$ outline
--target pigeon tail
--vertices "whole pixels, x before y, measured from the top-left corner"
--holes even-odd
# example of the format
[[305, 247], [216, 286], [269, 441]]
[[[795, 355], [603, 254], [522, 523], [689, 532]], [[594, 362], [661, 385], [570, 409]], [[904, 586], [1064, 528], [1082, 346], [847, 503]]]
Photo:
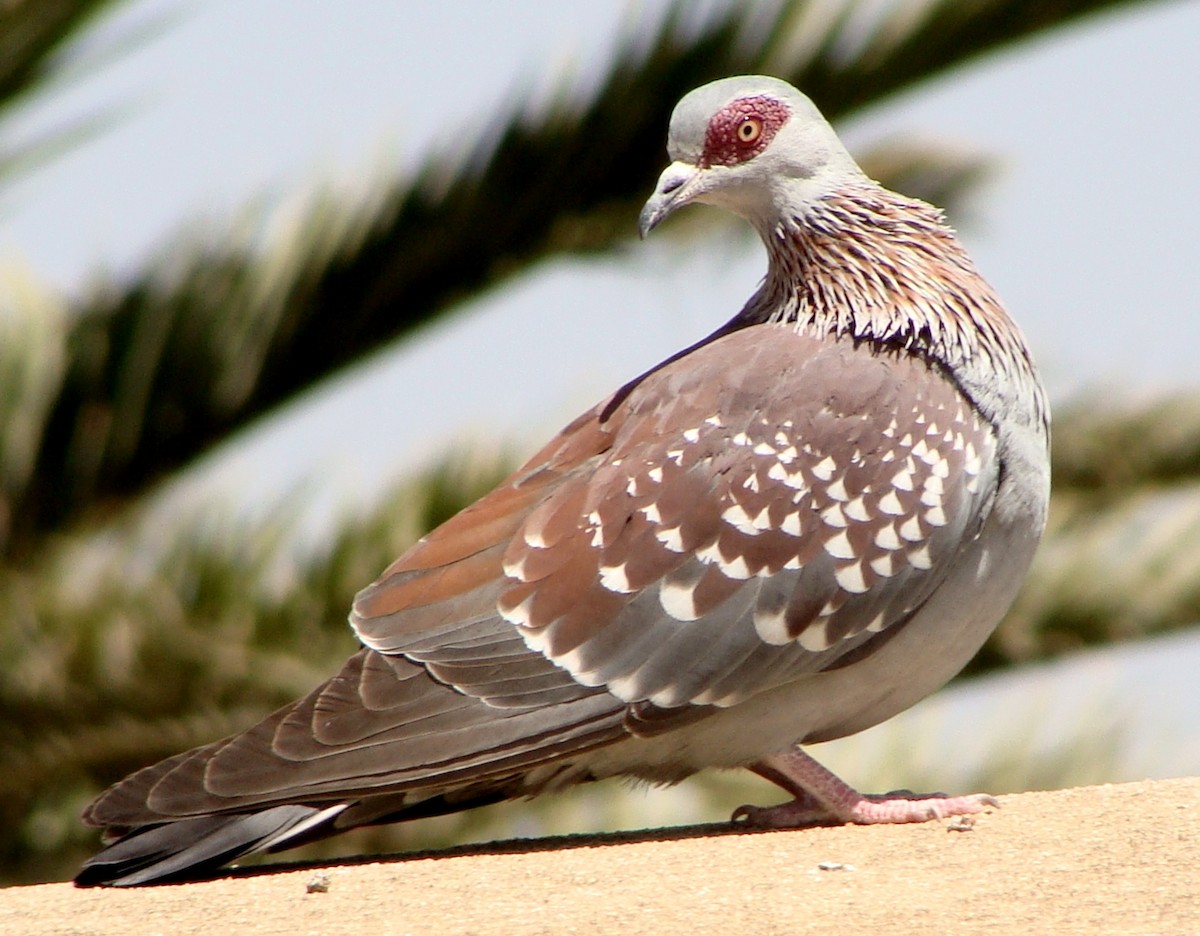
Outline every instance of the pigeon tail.
[[132, 886], [194, 879], [253, 852], [266, 851], [302, 835], [308, 840], [320, 836], [316, 829], [328, 823], [345, 808], [345, 804], [324, 809], [300, 805], [282, 805], [249, 814], [204, 816], [137, 828], [110, 845], [86, 862], [73, 881], [78, 886]]

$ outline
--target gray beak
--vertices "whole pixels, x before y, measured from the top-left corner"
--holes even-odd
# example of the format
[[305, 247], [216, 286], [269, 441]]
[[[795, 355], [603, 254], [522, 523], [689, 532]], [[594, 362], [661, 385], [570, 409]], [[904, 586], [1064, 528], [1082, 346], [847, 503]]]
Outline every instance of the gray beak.
[[697, 166], [682, 162], [674, 162], [664, 170], [657, 183], [654, 194], [647, 200], [639, 216], [639, 234], [643, 239], [662, 221], [677, 209], [693, 200], [701, 192], [701, 187], [698, 183], [703, 171]]

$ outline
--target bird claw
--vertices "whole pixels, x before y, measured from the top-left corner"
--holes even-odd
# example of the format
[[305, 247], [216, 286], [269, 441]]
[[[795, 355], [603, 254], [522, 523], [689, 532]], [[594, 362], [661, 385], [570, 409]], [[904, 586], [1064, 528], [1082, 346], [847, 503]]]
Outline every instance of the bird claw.
[[744, 804], [735, 809], [730, 820], [750, 828], [780, 829], [806, 827], [835, 819], [829, 812], [806, 801], [793, 800], [785, 803], [767, 807]]

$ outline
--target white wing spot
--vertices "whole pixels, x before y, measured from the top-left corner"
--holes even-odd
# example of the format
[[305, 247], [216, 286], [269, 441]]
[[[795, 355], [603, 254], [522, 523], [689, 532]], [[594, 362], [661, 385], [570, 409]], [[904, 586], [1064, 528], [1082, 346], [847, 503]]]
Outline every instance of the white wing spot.
[[826, 490], [827, 495], [834, 500], [844, 502], [850, 500], [844, 481], [844, 476], [831, 483]]
[[544, 539], [541, 530], [537, 530], [527, 527], [523, 534], [524, 541], [528, 546], [538, 549], [544, 549], [548, 545]]
[[853, 594], [865, 593], [868, 589], [861, 562], [835, 569], [835, 578], [842, 589]]
[[895, 556], [891, 553], [887, 553], [870, 560], [869, 564], [873, 571], [879, 575], [886, 578], [890, 577], [895, 574], [896, 568]]
[[684, 548], [682, 540], [681, 529], [679, 526], [669, 528], [659, 529], [655, 531], [655, 536], [658, 541], [669, 550], [673, 552], [680, 553], [684, 552]]
[[741, 505], [736, 503], [724, 511], [720, 517], [740, 532], [753, 537], [761, 533], [754, 521]]
[[662, 582], [659, 593], [660, 603], [665, 611], [676, 620], [685, 621], [692, 621], [698, 619], [694, 599], [694, 588], [689, 585], [683, 585], [672, 582]]
[[602, 566], [599, 570], [601, 584], [610, 591], [622, 594], [628, 594], [635, 590], [631, 586], [625, 568], [625, 564], [613, 566]]
[[898, 550], [902, 545], [896, 530], [895, 524], [891, 523], [879, 530], [874, 537], [875, 544], [881, 548], [889, 550]]
[[870, 519], [869, 513], [866, 510], [864, 498], [860, 496], [846, 504], [844, 509], [847, 516], [852, 520], [860, 522], [864, 522]]
[[663, 479], [663, 468], [660, 466], [655, 466], [649, 470], [648, 477], [656, 484], [661, 483]]
[[834, 503], [829, 507], [822, 511], [820, 515], [824, 523], [829, 526], [837, 528], [843, 528], [847, 526], [848, 522], [839, 503]]
[[906, 491], [914, 491], [913, 475], [907, 470], [902, 470], [894, 475], [890, 481], [891, 485], [895, 488]]
[[650, 523], [657, 524], [661, 522], [661, 514], [659, 509], [655, 503], [650, 503], [639, 509], [643, 515]]
[[937, 527], [941, 527], [946, 525], [948, 521], [945, 513], [943, 509], [940, 505], [936, 505], [927, 510], [924, 515], [925, 521], [932, 526]]
[[824, 545], [825, 551], [834, 558], [847, 559], [857, 558], [854, 550], [844, 530], [843, 530], [828, 540]]
[[781, 646], [790, 643], [792, 639], [787, 630], [785, 611], [769, 612], [756, 608], [754, 615], [754, 626], [759, 637], [768, 645]]
[[783, 532], [792, 536], [799, 536], [801, 532], [800, 514], [798, 510], [789, 514], [784, 517], [780, 527]]
[[975, 446], [971, 442], [967, 442], [964, 454], [965, 455], [964, 470], [969, 474], [973, 476], [980, 474], [982, 466], [982, 461], [976, 450]]
[[828, 621], [821, 620], [813, 622], [803, 629], [797, 638], [798, 643], [807, 650], [814, 652], [819, 652], [827, 649], [833, 644], [828, 635]]
[[695, 443], [699, 440], [700, 434], [698, 428], [690, 428], [683, 431], [682, 435], [685, 441], [691, 443]]
[[759, 455], [774, 455], [776, 452], [775, 448], [768, 443], [764, 442], [760, 442], [753, 447], [752, 452]]
[[909, 552], [906, 557], [910, 565], [917, 569], [924, 570], [930, 569], [932, 565], [928, 544], [923, 544], [922, 546]]
[[924, 538], [921, 529], [919, 519], [915, 516], [910, 516], [900, 525], [899, 532], [902, 538], [910, 542], [918, 542]]
[[586, 516], [586, 521], [592, 532], [590, 540], [590, 545], [596, 549], [604, 545], [605, 535], [601, 516], [597, 511], [593, 510]]
[[885, 629], [886, 625], [885, 620], [885, 612], [881, 611], [870, 623], [866, 626], [866, 630], [877, 633]]
[[884, 513], [895, 516], [898, 516], [904, 513], [904, 509], [894, 491], [890, 490], [880, 499], [879, 505], [879, 509]]
[[822, 481], [828, 482], [832, 479], [836, 464], [832, 457], [828, 456], [812, 467], [812, 473], [815, 477]]
[[743, 556], [737, 556], [731, 560], [720, 564], [720, 568], [723, 574], [732, 579], [739, 580], [744, 580], [750, 578], [752, 574], [746, 561]]

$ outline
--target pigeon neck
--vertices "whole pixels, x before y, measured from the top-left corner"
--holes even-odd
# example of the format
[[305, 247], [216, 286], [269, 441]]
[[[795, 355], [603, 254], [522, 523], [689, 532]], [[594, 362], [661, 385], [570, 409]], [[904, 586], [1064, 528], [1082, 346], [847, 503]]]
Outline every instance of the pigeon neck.
[[862, 180], [808, 206], [802, 214], [788, 217], [763, 235], [770, 266], [762, 287], [742, 314], [753, 321], [789, 324], [806, 333], [847, 337], [925, 356], [953, 377], [980, 402], [996, 394], [995, 382], [1001, 381], [1026, 400], [1042, 397], [1026, 342], [990, 287], [982, 278], [937, 209]]

